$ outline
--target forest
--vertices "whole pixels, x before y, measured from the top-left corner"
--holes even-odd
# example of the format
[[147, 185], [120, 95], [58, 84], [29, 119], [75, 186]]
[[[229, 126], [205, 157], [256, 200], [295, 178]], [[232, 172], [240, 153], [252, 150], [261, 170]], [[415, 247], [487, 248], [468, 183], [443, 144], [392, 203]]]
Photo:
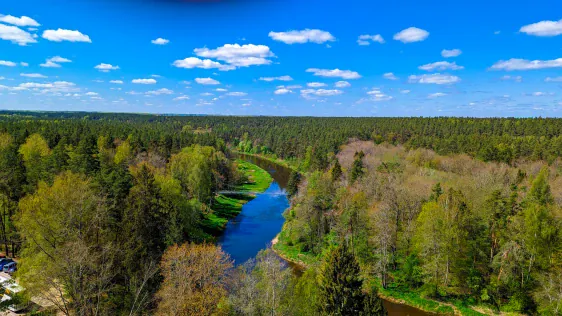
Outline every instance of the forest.
[[[18, 259], [16, 278], [26, 289], [24, 300], [33, 297], [49, 302], [53, 311], [67, 315], [350, 315], [386, 315], [381, 297], [406, 303], [434, 313], [473, 315], [502, 313], [554, 315], [562, 314], [562, 211], [562, 119], [525, 118], [343, 118], [188, 116], [103, 113], [0, 111], [0, 248], [7, 256]], [[234, 266], [227, 253], [215, 245], [216, 238], [251, 196], [226, 197], [221, 192], [227, 190], [265, 191], [271, 180], [268, 174], [235, 157], [237, 152], [257, 155], [293, 168], [287, 192], [291, 197], [291, 207], [284, 212], [286, 222], [275, 245], [243, 265]], [[297, 273], [286, 261], [301, 267]]]

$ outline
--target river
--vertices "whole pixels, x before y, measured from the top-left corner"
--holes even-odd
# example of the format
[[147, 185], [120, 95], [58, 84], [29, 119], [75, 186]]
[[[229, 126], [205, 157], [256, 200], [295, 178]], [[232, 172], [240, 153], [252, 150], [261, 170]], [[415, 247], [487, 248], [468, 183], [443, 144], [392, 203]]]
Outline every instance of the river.
[[[274, 180], [266, 191], [258, 195], [252, 200], [244, 205], [240, 214], [229, 222], [223, 234], [219, 239], [218, 243], [226, 253], [230, 255], [237, 265], [243, 263], [257, 255], [259, 251], [270, 246], [272, 240], [280, 232], [284, 222], [283, 212], [290, 206], [289, 201], [285, 190], [291, 171], [287, 168], [265, 159], [250, 155], [240, 154], [236, 157], [252, 163], [269, 172]], [[389, 316], [399, 315], [420, 316], [426, 316], [431, 314], [412, 307], [383, 300]]]

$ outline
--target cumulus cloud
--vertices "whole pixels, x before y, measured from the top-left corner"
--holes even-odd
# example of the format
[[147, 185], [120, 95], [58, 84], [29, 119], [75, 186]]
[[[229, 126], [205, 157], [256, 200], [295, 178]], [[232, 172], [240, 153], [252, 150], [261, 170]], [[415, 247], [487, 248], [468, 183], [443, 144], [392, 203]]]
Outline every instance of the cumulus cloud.
[[552, 21], [546, 20], [524, 26], [520, 28], [520, 32], [527, 33], [525, 34], [536, 36], [541, 36], [548, 37], [560, 35], [562, 34], [562, 19], [558, 21]]
[[46, 78], [48, 77], [38, 73], [20, 73], [20, 76], [24, 77], [33, 78]]
[[177, 101], [188, 100], [190, 99], [189, 96], [183, 95], [181, 96], [179, 96], [173, 99], [173, 101]]
[[441, 53], [442, 57], [446, 58], [455, 57], [456, 57], [462, 54], [462, 51], [459, 49], [450, 49], [452, 50], [443, 49]]
[[436, 98], [446, 96], [447, 94], [439, 92], [435, 93], [433, 93], [428, 95], [428, 98]]
[[286, 75], [285, 76], [273, 77], [263, 77], [259, 78], [259, 80], [268, 82], [277, 81], [275, 80], [282, 81], [291, 81], [294, 79], [290, 76]]
[[282, 87], [278, 87], [274, 92], [274, 94], [278, 95], [282, 95], [292, 93], [292, 90], [289, 89], [285, 87], [280, 86]]
[[87, 96], [95, 96], [100, 95], [98, 93], [94, 92], [88, 92], [84, 94]]
[[44, 31], [42, 37], [50, 41], [59, 42], [65, 41], [76, 42], [85, 42], [90, 43], [92, 42], [88, 35], [86, 35], [76, 30], [68, 30], [60, 28], [56, 30], [48, 30]]
[[545, 78], [545, 82], [562, 82], [562, 76], [558, 77], [549, 77]]
[[326, 85], [325, 83], [315, 82], [309, 82], [311, 83], [307, 83], [308, 88], [309, 87], [316, 88], [327, 86]]
[[464, 69], [464, 67], [458, 65], [454, 62], [451, 63], [446, 61], [439, 61], [441, 62], [436, 62], [423, 65], [418, 67], [419, 69], [428, 71], [443, 70], [449, 70], [447, 69], [453, 70], [457, 70]]
[[335, 83], [335, 87], [338, 88], [344, 88], [349, 87], [352, 85], [349, 82], [345, 81], [339, 81]]
[[417, 42], [425, 40], [429, 36], [429, 32], [425, 30], [414, 27], [410, 27], [406, 29], [405, 29], [394, 35], [393, 39], [396, 40], [400, 41], [404, 43], [408, 43]]
[[24, 67], [28, 67], [30, 65], [28, 63], [24, 62], [20, 62], [20, 65]]
[[151, 41], [152, 44], [159, 45], [165, 45], [169, 43], [169, 40], [162, 38], [158, 38], [156, 39]]
[[208, 59], [200, 59], [196, 57], [189, 57], [182, 60], [177, 60], [173, 62], [173, 66], [180, 68], [193, 69], [193, 68], [210, 69], [218, 69], [222, 71], [226, 71], [235, 69], [236, 67], [234, 66], [221, 64], [221, 63]]
[[30, 43], [34, 43], [38, 42], [34, 39], [33, 35], [15, 26], [11, 26], [2, 24], [0, 24], [0, 39], [10, 41], [15, 44], [17, 44], [21, 46], [25, 46]]
[[392, 72], [388, 72], [390, 73], [386, 73], [382, 76], [386, 79], [393, 80], [398, 80], [399, 78], [395, 76]]
[[516, 70], [531, 70], [553, 68], [558, 68], [562, 67], [562, 58], [551, 60], [530, 60], [513, 58], [505, 61], [501, 59], [489, 68], [495, 70], [505, 70], [509, 71]]
[[115, 66], [110, 64], [102, 63], [101, 63], [93, 68], [97, 69], [102, 72], [108, 72], [112, 70], [115, 70], [120, 69], [119, 66]]
[[40, 64], [41, 67], [50, 68], [57, 68], [61, 67], [60, 63], [68, 63], [72, 62], [71, 60], [59, 56], [55, 56], [51, 58], [48, 58], [45, 63]]
[[19, 18], [14, 16], [8, 15], [0, 15], [0, 22], [3, 22], [9, 24], [16, 25], [22, 27], [36, 27], [41, 25], [38, 22], [33, 19], [26, 16], [19, 17]]
[[425, 74], [420, 76], [414, 75], [409, 76], [409, 83], [435, 84], [451, 84], [459, 82], [461, 79], [456, 76], [437, 73], [433, 74]]
[[343, 91], [336, 89], [306, 89], [300, 91], [302, 96], [304, 97], [308, 97], [312, 95], [315, 96], [323, 97], [339, 95], [343, 93]]
[[505, 81], [512, 80], [516, 82], [521, 82], [522, 80], [522, 76], [514, 76], [504, 75], [506, 76], [502, 76], [500, 79]]
[[371, 42], [376, 42], [382, 44], [386, 42], [380, 34], [372, 35], [364, 34], [366, 35], [360, 35], [358, 38], [357, 43], [362, 46], [367, 46], [371, 44]]
[[230, 92], [225, 95], [232, 96], [245, 96], [248, 94], [244, 92]]
[[122, 84], [125, 83], [121, 80], [111, 80], [110, 83], [117, 84]]
[[305, 71], [308, 72], [312, 72], [315, 76], [328, 77], [338, 77], [344, 79], [355, 79], [362, 78], [360, 74], [354, 71], [347, 70], [333, 69], [334, 70], [324, 69], [310, 68]]
[[369, 94], [369, 100], [377, 102], [382, 101], [387, 101], [393, 99], [393, 97], [385, 94], [379, 90], [381, 89], [375, 88], [367, 92], [368, 96]]
[[169, 89], [166, 88], [162, 88], [160, 89], [146, 92], [147, 95], [168, 95], [173, 94], [173, 91]]
[[220, 92], [226, 92], [229, 90], [222, 88], [218, 88], [216, 89], [215, 90], [215, 91]]
[[216, 85], [220, 84], [220, 82], [212, 78], [196, 78], [195, 80], [198, 84], [207, 85]]
[[264, 45], [244, 44], [246, 45], [232, 44], [227, 44], [223, 46], [215, 49], [199, 48], [194, 49], [195, 54], [200, 57], [216, 59], [227, 63], [236, 67], [246, 67], [254, 65], [266, 65], [271, 63], [270, 57], [274, 56], [269, 47]]
[[0, 60], [0, 66], [15, 67], [17, 64], [14, 62], [10, 61]]
[[132, 83], [137, 84], [155, 84], [158, 82], [154, 79], [150, 78], [151, 79], [134, 79], [133, 78]]
[[22, 83], [15, 87], [11, 88], [11, 90], [31, 90], [36, 91], [43, 94], [48, 93], [63, 93], [78, 92], [80, 89], [76, 87], [75, 83], [64, 81], [56, 81], [49, 83], [33, 83], [35, 82]]
[[294, 30], [286, 32], [270, 32], [268, 36], [274, 40], [283, 42], [287, 44], [302, 44], [310, 42], [320, 44], [330, 41], [335, 41], [335, 37], [328, 32], [316, 29], [307, 29], [303, 30]]

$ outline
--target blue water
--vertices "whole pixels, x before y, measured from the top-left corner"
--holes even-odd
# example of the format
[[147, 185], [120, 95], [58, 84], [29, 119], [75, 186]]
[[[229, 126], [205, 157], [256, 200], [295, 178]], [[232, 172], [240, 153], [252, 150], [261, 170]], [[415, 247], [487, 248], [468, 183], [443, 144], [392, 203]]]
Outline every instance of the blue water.
[[218, 243], [226, 253], [228, 253], [235, 262], [236, 265], [242, 264], [248, 260], [256, 256], [260, 250], [265, 249], [269, 246], [272, 240], [280, 231], [284, 222], [283, 213], [289, 206], [289, 202], [285, 190], [284, 191], [275, 180], [264, 193], [259, 194], [252, 200], [244, 205], [240, 214], [228, 223], [226, 228]]

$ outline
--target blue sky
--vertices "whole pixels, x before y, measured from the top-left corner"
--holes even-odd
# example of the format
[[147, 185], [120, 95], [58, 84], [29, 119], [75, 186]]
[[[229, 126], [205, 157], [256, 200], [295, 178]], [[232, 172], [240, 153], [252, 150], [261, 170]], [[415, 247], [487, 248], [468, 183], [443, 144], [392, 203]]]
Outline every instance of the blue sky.
[[525, 2], [477, 0], [463, 3], [436, 1], [362, 1], [230, 0], [223, 1], [137, 0], [71, 0], [30, 1], [6, 1], [0, 7], [0, 109], [244, 115], [386, 116], [562, 116], [562, 2], [553, 0]]

